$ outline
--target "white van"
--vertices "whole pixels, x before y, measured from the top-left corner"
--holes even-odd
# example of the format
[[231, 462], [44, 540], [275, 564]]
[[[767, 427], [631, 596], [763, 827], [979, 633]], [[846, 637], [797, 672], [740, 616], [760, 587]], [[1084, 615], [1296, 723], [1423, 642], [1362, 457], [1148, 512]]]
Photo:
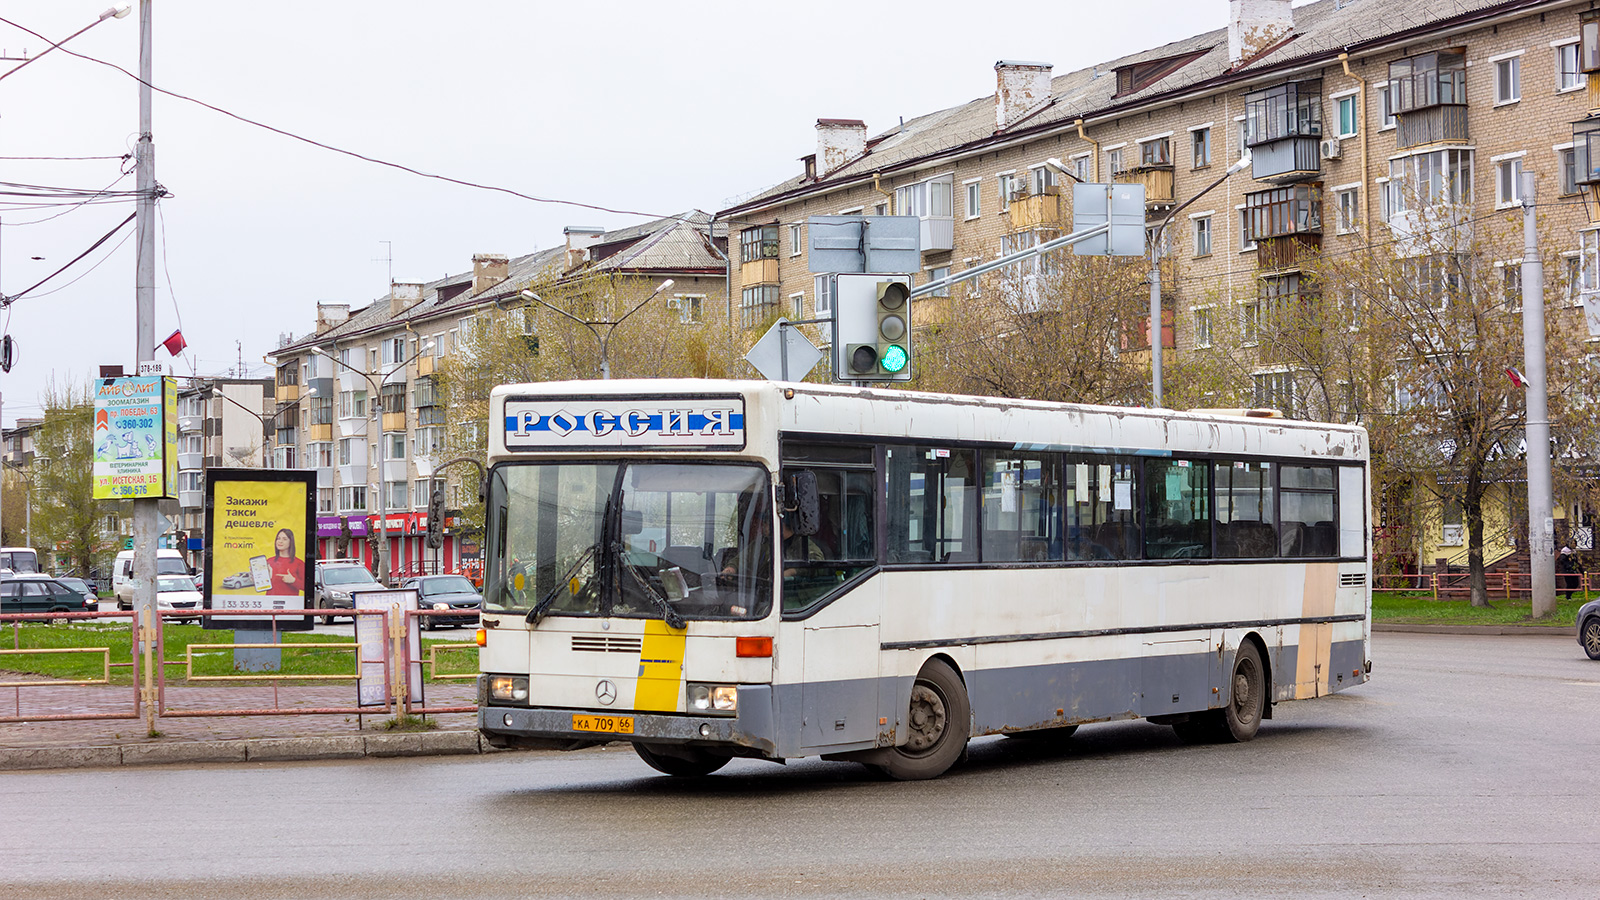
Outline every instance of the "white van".
[[[117, 554], [113, 568], [113, 587], [119, 610], [131, 610], [133, 605], [134, 551], [125, 549]], [[156, 575], [188, 575], [192, 573], [177, 549], [158, 549]]]
[[0, 569], [9, 570], [17, 574], [36, 573], [40, 571], [37, 560], [37, 554], [32, 548], [18, 547], [2, 547], [0, 551]]

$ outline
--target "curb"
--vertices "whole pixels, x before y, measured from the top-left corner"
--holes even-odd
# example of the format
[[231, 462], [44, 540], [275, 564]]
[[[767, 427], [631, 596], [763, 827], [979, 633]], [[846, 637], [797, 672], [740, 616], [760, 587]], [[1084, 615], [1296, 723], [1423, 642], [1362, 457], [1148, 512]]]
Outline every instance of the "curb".
[[0, 749], [0, 771], [37, 770], [170, 764], [266, 762], [449, 755], [470, 755], [503, 752], [482, 744], [478, 731], [453, 730], [428, 732], [295, 738], [273, 738], [220, 741], [186, 741], [163, 744], [135, 744], [112, 746]]
[[1517, 625], [1438, 625], [1416, 624], [1375, 624], [1371, 627], [1373, 632], [1390, 632], [1436, 634], [1556, 637], [1575, 639], [1574, 626]]

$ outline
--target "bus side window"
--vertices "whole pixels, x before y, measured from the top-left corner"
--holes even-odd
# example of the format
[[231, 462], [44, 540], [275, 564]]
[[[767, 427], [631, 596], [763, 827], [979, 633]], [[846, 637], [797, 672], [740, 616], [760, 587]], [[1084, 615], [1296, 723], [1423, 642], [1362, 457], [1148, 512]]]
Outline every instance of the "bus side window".
[[974, 451], [933, 446], [894, 447], [888, 449], [888, 562], [907, 564], [977, 562], [978, 479]]

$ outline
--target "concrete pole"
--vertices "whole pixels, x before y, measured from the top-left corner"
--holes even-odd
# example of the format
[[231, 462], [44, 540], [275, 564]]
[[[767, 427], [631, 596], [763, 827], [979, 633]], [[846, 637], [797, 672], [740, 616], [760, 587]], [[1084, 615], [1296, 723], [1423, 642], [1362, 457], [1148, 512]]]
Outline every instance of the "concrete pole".
[[1547, 405], [1547, 376], [1543, 297], [1544, 277], [1538, 244], [1535, 211], [1535, 175], [1525, 170], [1521, 176], [1524, 238], [1525, 242], [1521, 272], [1524, 352], [1524, 373], [1526, 380], [1526, 448], [1532, 613], [1536, 618], [1555, 611], [1554, 531], [1550, 428]]
[[[139, 363], [154, 361], [155, 194], [158, 189], [155, 175], [152, 130], [152, 0], [140, 0], [140, 52], [139, 131], [134, 153], [137, 179], [136, 220], [137, 265], [136, 272], [136, 358]], [[159, 500], [153, 497], [134, 499], [134, 607], [142, 625], [144, 661], [144, 702], [148, 732], [155, 732], [154, 664], [156, 570]]]
[[1160, 243], [1165, 223], [1154, 232], [1150, 253], [1151, 259], [1151, 271], [1148, 279], [1150, 287], [1150, 333], [1152, 344], [1152, 408], [1163, 408], [1162, 372], [1163, 368], [1163, 351], [1161, 329], [1161, 283], [1159, 262], [1160, 256]]

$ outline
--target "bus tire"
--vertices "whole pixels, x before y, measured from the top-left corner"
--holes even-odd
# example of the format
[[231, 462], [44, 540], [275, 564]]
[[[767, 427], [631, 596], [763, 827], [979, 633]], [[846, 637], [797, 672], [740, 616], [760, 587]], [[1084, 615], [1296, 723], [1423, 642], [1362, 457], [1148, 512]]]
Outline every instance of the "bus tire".
[[1235, 655], [1227, 705], [1223, 709], [1217, 736], [1222, 741], [1245, 742], [1254, 738], [1258, 732], [1266, 707], [1266, 684], [1265, 669], [1259, 652], [1252, 641], [1243, 641]]
[[907, 738], [906, 743], [888, 750], [887, 761], [877, 767], [887, 776], [896, 780], [923, 780], [939, 777], [964, 756], [970, 734], [970, 706], [963, 683], [951, 666], [942, 660], [934, 659], [926, 663], [914, 683], [907, 721]]
[[638, 756], [651, 767], [667, 775], [683, 777], [705, 776], [727, 765], [731, 757], [689, 747], [677, 748], [670, 754], [653, 750], [644, 744], [634, 743], [633, 747]]
[[1223, 708], [1194, 714], [1185, 720], [1172, 724], [1176, 737], [1188, 744], [1243, 742], [1252, 740], [1258, 732], [1265, 710], [1267, 691], [1265, 670], [1259, 651], [1252, 641], [1244, 641], [1235, 655], [1227, 703]]

